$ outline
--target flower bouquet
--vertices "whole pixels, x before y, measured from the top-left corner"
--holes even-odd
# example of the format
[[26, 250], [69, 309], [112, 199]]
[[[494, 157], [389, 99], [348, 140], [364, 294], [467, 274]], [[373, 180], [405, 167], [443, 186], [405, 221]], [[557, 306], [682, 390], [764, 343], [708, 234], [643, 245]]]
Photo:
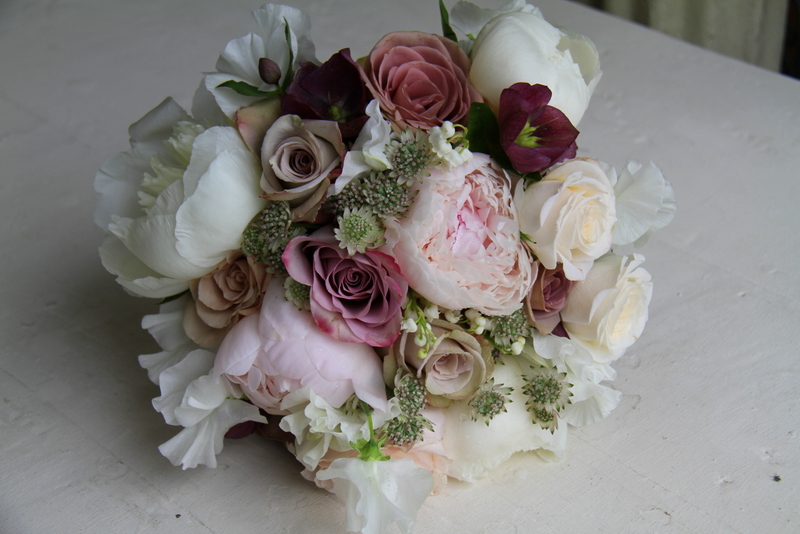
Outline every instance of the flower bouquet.
[[598, 421], [615, 408], [621, 395], [605, 384], [616, 377], [611, 365], [641, 335], [653, 286], [639, 254], [619, 255], [619, 247], [640, 243], [671, 220], [675, 207], [673, 190], [654, 164], [629, 163], [619, 172], [599, 161], [577, 157], [577, 127], [600, 76], [597, 52], [590, 40], [555, 29], [534, 7], [517, 0], [493, 11], [460, 0], [449, 12], [441, 2], [442, 36], [406, 30], [384, 35], [367, 56], [355, 61], [346, 47], [322, 63], [316, 59], [307, 15], [289, 6], [266, 5], [254, 12], [259, 31], [229, 42], [195, 94], [191, 115], [169, 98], [130, 127], [131, 150], [111, 156], [97, 173], [95, 221], [108, 233], [99, 251], [104, 266], [130, 294], [161, 300], [159, 311], [141, 322], [164, 350], [138, 358], [161, 392], [152, 406], [181, 431], [158, 448], [174, 465], [214, 467], [225, 440], [258, 432], [284, 443], [303, 466], [303, 476], [338, 495], [345, 502], [347, 530], [381, 534], [393, 522], [408, 533], [425, 498], [443, 487], [449, 477], [473, 482], [519, 451], [535, 451], [547, 459], [563, 455], [568, 428]]

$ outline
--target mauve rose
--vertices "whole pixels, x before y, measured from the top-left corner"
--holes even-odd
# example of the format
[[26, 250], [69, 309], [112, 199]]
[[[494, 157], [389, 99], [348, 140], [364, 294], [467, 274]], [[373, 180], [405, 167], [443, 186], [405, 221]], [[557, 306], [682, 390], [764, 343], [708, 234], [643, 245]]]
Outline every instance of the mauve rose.
[[490, 378], [493, 370], [492, 348], [483, 338], [470, 334], [455, 324], [440, 320], [432, 320], [431, 327], [436, 340], [424, 360], [418, 357], [419, 348], [414, 342], [415, 333], [403, 332], [390, 349], [388, 356], [384, 360], [384, 377], [394, 374], [396, 368], [401, 367], [411, 371], [423, 380], [426, 390], [432, 395], [452, 400], [459, 400], [469, 398]]
[[379, 101], [386, 118], [401, 128], [412, 127], [427, 129], [440, 125], [446, 120], [456, 123], [463, 123], [466, 119], [471, 103], [482, 101], [482, 96], [468, 83], [470, 61], [456, 43], [441, 36], [419, 32], [394, 32], [385, 36], [375, 45], [364, 65], [365, 80], [369, 89]]
[[390, 345], [399, 334], [401, 321], [401, 306], [409, 286], [391, 256], [375, 251], [369, 251], [351, 256], [341, 249], [331, 227], [324, 227], [310, 235], [292, 239], [285, 249], [282, 257], [288, 273], [297, 282], [310, 286], [310, 310], [319, 328], [340, 341], [368, 344], [377, 347]]
[[239, 249], [230, 252], [214, 271], [199, 279], [192, 280], [189, 287], [194, 301], [189, 302], [184, 317], [184, 327], [188, 336], [200, 346], [206, 348], [215, 348], [219, 346], [227, 332], [242, 317], [256, 313], [259, 309], [263, 293], [272, 276], [265, 272], [264, 265], [245, 255]]
[[398, 220], [386, 219], [385, 245], [380, 249], [393, 256], [414, 290], [431, 302], [451, 310], [474, 308], [488, 315], [508, 315], [519, 309], [532, 284], [531, 257], [520, 237], [517, 212], [512, 202], [508, 174], [496, 167], [487, 154], [475, 153], [470, 161], [448, 171], [437, 168], [420, 184], [413, 204], [404, 217]]
[[538, 269], [536, 280], [525, 301], [524, 310], [529, 321], [543, 335], [551, 334], [561, 321], [560, 314], [566, 303], [567, 296], [574, 282], [567, 279], [560, 265], [554, 270], [546, 269], [541, 263], [535, 262]]
[[261, 187], [265, 192], [264, 199], [288, 201], [293, 210], [293, 220], [313, 221], [316, 216], [327, 189], [330, 185], [330, 174], [341, 164], [341, 157], [345, 150], [338, 124], [332, 121], [304, 120], [295, 115], [284, 115], [275, 121], [266, 133], [261, 149], [263, 172]]

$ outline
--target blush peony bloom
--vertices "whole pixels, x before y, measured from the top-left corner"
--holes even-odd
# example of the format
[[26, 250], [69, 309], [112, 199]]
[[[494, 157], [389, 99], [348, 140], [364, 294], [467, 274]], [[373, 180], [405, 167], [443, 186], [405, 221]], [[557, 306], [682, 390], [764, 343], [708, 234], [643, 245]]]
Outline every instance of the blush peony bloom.
[[514, 201], [520, 213], [525, 215], [520, 219], [521, 230], [531, 239], [530, 246], [540, 262], [548, 269], [555, 269], [561, 263], [566, 276], [569, 280], [580, 280], [584, 279], [594, 260], [609, 251], [616, 217], [614, 192], [607, 176], [597, 161], [586, 159], [574, 159], [552, 168], [543, 179], [525, 189], [521, 180], [517, 185], [514, 196]]
[[557, 326], [561, 322], [560, 313], [566, 303], [567, 296], [574, 283], [566, 277], [560, 265], [555, 269], [548, 269], [536, 261], [537, 274], [536, 280], [525, 301], [524, 311], [529, 322], [541, 333], [545, 335], [550, 334]]
[[[225, 375], [240, 386], [247, 396], [259, 391], [276, 399], [297, 388], [307, 386], [332, 406], [340, 407], [354, 394], [378, 410], [386, 411], [387, 402], [380, 358], [368, 345], [341, 342], [320, 331], [309, 313], [299, 310], [285, 299], [285, 291], [279, 279], [273, 279], [265, 294], [260, 315], [246, 317], [231, 329], [218, 350], [214, 366], [214, 375]], [[276, 388], [269, 386], [270, 381], [278, 384]]]
[[265, 198], [277, 201], [288, 201], [293, 210], [293, 219], [311, 221], [315, 218], [326, 192], [331, 183], [329, 176], [341, 164], [341, 157], [345, 150], [338, 124], [332, 121], [304, 120], [295, 115], [284, 115], [274, 122], [266, 133], [261, 149], [263, 172], [261, 187], [266, 193]]
[[445, 308], [455, 310], [474, 308], [487, 315], [508, 315], [519, 309], [533, 282], [530, 256], [520, 237], [516, 210], [511, 200], [509, 176], [494, 165], [488, 155], [476, 153], [468, 163], [447, 171], [436, 169], [418, 187], [418, 193], [413, 205], [401, 220], [386, 220], [385, 244], [381, 249], [394, 257], [412, 287], [429, 301]]
[[465, 399], [473, 395], [491, 375], [493, 370], [492, 350], [488, 342], [465, 331], [458, 326], [441, 320], [435, 320], [430, 324], [436, 340], [424, 360], [418, 357], [419, 348], [414, 342], [414, 333], [404, 332], [390, 349], [388, 358], [393, 358], [394, 362], [384, 361], [384, 374], [392, 374], [392, 364], [408, 369], [422, 379], [428, 393], [453, 400]]
[[598, 363], [609, 363], [620, 357], [641, 335], [648, 317], [648, 308], [652, 295], [652, 284], [650, 275], [641, 265], [645, 259], [642, 255], [622, 256], [610, 254], [596, 261], [585, 280], [575, 285], [562, 312], [563, 325], [572, 340], [587, 349]]
[[297, 237], [290, 241], [283, 254], [283, 261], [290, 276], [302, 284], [310, 286], [311, 313], [320, 329], [341, 341], [356, 343], [365, 343], [376, 347], [390, 345], [399, 334], [401, 322], [401, 306], [408, 289], [407, 282], [391, 257], [376, 251], [369, 251], [351, 256], [341, 249], [330, 227], [325, 227], [306, 237]]
[[217, 348], [228, 331], [241, 318], [258, 312], [263, 293], [271, 279], [264, 266], [239, 250], [230, 252], [212, 273], [190, 282], [190, 290], [194, 301], [188, 303], [183, 323], [188, 336], [201, 346], [207, 348]]
[[482, 100], [481, 95], [468, 83], [469, 69], [469, 60], [456, 43], [441, 36], [419, 32], [394, 32], [383, 37], [374, 47], [364, 65], [365, 80], [372, 93], [379, 100], [386, 118], [401, 128], [414, 127], [427, 130], [448, 120], [454, 123], [463, 123], [466, 119], [471, 103]]

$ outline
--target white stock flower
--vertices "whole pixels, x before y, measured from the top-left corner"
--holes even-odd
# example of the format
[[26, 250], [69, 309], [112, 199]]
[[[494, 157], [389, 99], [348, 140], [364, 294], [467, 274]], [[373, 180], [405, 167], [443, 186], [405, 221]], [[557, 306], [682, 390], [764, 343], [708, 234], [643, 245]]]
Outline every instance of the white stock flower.
[[[241, 95], [232, 89], [218, 86], [228, 81], [244, 82], [263, 91], [273, 91], [277, 86], [264, 83], [259, 73], [259, 59], [267, 58], [275, 62], [280, 69], [282, 82], [289, 71], [296, 72], [302, 62], [318, 63], [315, 57], [314, 45], [310, 38], [310, 18], [303, 12], [290, 6], [274, 4], [267, 4], [252, 12], [260, 29], [258, 34], [251, 33], [228, 43], [216, 63], [216, 72], [206, 74], [204, 80], [205, 86], [213, 95], [222, 111], [231, 119], [238, 109], [250, 105], [262, 98]], [[286, 38], [287, 25], [289, 34], [289, 43]], [[294, 60], [290, 66], [290, 56]]]
[[555, 269], [561, 262], [566, 277], [571, 280], [582, 280], [591, 267], [594, 260], [609, 251], [616, 217], [614, 192], [607, 176], [598, 161], [586, 159], [573, 159], [552, 168], [542, 180], [524, 188], [523, 180], [518, 182], [513, 198], [519, 214], [520, 230], [530, 238], [529, 244], [537, 258], [546, 269]]
[[620, 357], [640, 336], [648, 317], [648, 308], [652, 295], [652, 284], [650, 275], [641, 265], [645, 259], [642, 255], [622, 256], [609, 254], [595, 261], [585, 280], [575, 285], [568, 296], [566, 305], [561, 313], [563, 325], [572, 340], [587, 349], [598, 363], [608, 363]]
[[471, 52], [472, 65], [470, 72], [470, 81], [493, 110], [497, 111], [501, 92], [516, 83], [544, 84], [553, 92], [549, 105], [559, 109], [577, 126], [586, 110], [592, 93], [600, 78], [599, 57], [594, 44], [584, 36], [567, 34], [548, 23], [539, 12], [512, 12], [498, 15], [487, 22], [478, 35]]
[[672, 221], [676, 210], [676, 200], [672, 185], [666, 180], [658, 167], [652, 162], [646, 165], [630, 160], [618, 176], [613, 169], [608, 174], [616, 195], [617, 222], [614, 227], [612, 243], [617, 246], [633, 243], [637, 246], [643, 245], [652, 233], [664, 227]]
[[215, 354], [202, 350], [197, 350], [190, 353], [177, 364], [162, 372], [160, 378], [161, 396], [153, 399], [153, 407], [162, 414], [168, 424], [185, 427], [176, 436], [159, 446], [159, 450], [174, 465], [182, 465], [183, 469], [193, 468], [200, 464], [216, 468], [216, 455], [222, 451], [224, 434], [233, 426], [246, 421], [266, 423], [266, 419], [260, 415], [257, 407], [243, 401], [228, 398], [228, 390], [220, 379], [210, 374]]
[[115, 156], [119, 163], [105, 163], [96, 180], [97, 200], [96, 221], [110, 233], [102, 244], [100, 252], [104, 267], [117, 277], [117, 281], [133, 294], [159, 299], [188, 289], [188, 281], [208, 274], [230, 251], [240, 247], [242, 233], [250, 221], [266, 204], [259, 186], [261, 167], [259, 161], [247, 148], [233, 127], [212, 127], [196, 137], [192, 145], [191, 158], [184, 172], [160, 191], [151, 207], [143, 213], [132, 209], [132, 201], [142, 180], [141, 165], [133, 165], [134, 160], [154, 154], [147, 147], [165, 138], [159, 134], [175, 112], [171, 105], [162, 104], [136, 125], [138, 134], [147, 144], [132, 140], [132, 153]]
[[419, 509], [433, 488], [433, 477], [429, 471], [417, 466], [410, 458], [384, 461], [364, 461], [357, 458], [340, 458], [333, 461], [328, 468], [315, 473], [318, 480], [333, 480], [333, 491], [346, 507], [346, 527], [348, 531], [364, 534], [384, 534], [392, 523], [396, 523], [402, 532], [406, 534], [410, 533]]

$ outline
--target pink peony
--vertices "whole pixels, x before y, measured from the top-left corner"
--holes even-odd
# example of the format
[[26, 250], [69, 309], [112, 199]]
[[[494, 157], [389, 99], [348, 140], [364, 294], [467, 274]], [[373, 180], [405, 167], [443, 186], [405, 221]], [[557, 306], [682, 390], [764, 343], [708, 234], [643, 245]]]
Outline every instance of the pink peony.
[[448, 171], [437, 169], [418, 186], [419, 190], [413, 205], [401, 220], [386, 220], [386, 243], [381, 249], [394, 257], [413, 289], [434, 304], [453, 310], [474, 308], [488, 315], [508, 315], [519, 309], [533, 282], [530, 256], [520, 237], [516, 211], [511, 199], [509, 177], [484, 154], [476, 153], [469, 162]]
[[408, 284], [393, 259], [385, 254], [375, 251], [369, 251], [351, 256], [341, 249], [330, 227], [325, 227], [306, 237], [298, 237], [291, 240], [283, 253], [283, 261], [290, 276], [298, 282], [310, 286], [310, 307], [312, 316], [321, 330], [341, 341], [356, 343], [366, 343], [372, 346], [386, 346], [391, 344], [399, 334], [401, 322], [401, 306], [407, 292]]
[[379, 101], [386, 118], [402, 128], [411, 127], [426, 129], [440, 125], [446, 120], [455, 123], [465, 123], [471, 103], [482, 101], [482, 97], [468, 82], [470, 61], [456, 43], [441, 36], [419, 32], [394, 32], [383, 37], [372, 50], [364, 65], [365, 80], [372, 93]]
[[334, 339], [318, 329], [309, 313], [299, 310], [283, 296], [285, 292], [280, 281], [274, 278], [264, 296], [260, 316], [253, 315], [240, 320], [226, 336], [216, 356], [214, 371], [215, 375], [224, 375], [234, 386], [238, 386], [256, 405], [274, 413], [283, 396], [306, 385], [332, 406], [341, 407], [353, 393], [378, 410], [386, 411], [387, 404], [380, 357], [368, 345], [345, 343]]

